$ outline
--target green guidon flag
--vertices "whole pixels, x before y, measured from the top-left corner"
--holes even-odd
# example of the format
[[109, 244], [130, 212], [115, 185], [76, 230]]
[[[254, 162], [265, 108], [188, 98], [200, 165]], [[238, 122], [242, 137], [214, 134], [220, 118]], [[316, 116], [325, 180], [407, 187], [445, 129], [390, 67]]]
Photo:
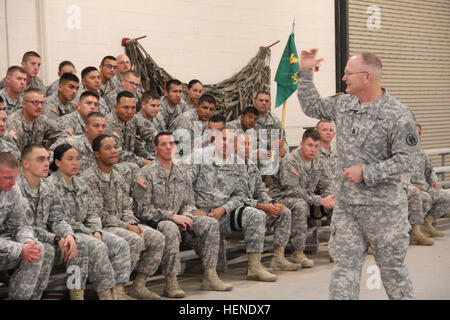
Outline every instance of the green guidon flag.
[[282, 56], [275, 76], [275, 80], [277, 83], [277, 90], [275, 107], [277, 107], [284, 103], [292, 94], [297, 89], [298, 83], [297, 73], [299, 69], [299, 63], [298, 54], [296, 49], [294, 37], [294, 33], [291, 33], [290, 35]]

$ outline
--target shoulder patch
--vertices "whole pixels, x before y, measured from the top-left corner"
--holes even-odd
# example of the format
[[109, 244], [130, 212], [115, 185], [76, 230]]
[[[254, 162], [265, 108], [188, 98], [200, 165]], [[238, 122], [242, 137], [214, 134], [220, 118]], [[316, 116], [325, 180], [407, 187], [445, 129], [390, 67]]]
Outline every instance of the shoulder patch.
[[53, 112], [57, 115], [59, 116], [59, 112], [56, 107], [54, 107], [50, 110]]
[[10, 130], [9, 133], [16, 141], [18, 139], [18, 135], [16, 131], [12, 130]]
[[413, 146], [417, 145], [418, 141], [417, 137], [413, 134], [412, 135], [411, 133], [406, 136], [406, 142], [409, 146]]
[[72, 137], [74, 135], [73, 130], [73, 129], [69, 127], [67, 130], [67, 131]]
[[120, 135], [115, 131], [113, 131], [113, 135], [119, 139], [120, 139]]
[[298, 177], [299, 175], [299, 174], [295, 168], [293, 167], [291, 167], [291, 172]]
[[142, 177], [141, 177], [139, 178], [138, 178], [136, 182], [143, 188], [146, 189], [148, 186], [148, 181], [146, 180]]

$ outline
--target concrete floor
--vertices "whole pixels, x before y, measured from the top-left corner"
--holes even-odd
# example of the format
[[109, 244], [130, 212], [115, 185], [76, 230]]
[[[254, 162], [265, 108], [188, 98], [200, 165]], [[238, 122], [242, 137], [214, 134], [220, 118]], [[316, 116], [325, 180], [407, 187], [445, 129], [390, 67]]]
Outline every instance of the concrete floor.
[[[245, 280], [246, 262], [234, 264], [229, 268], [225, 274], [219, 275], [222, 279], [233, 284], [235, 288], [230, 292], [212, 292], [199, 290], [201, 279], [201, 271], [186, 269], [184, 274], [178, 278], [180, 285], [187, 295], [185, 299], [200, 300], [257, 300], [261, 299], [278, 300], [322, 300], [328, 298], [328, 288], [330, 281], [333, 264], [329, 263], [326, 243], [323, 243], [317, 253], [308, 256], [315, 261], [315, 267], [310, 269], [303, 269], [293, 272], [278, 272], [278, 282], [267, 283]], [[445, 300], [450, 299], [450, 230], [445, 230], [445, 238], [435, 238], [435, 245], [430, 247], [418, 246], [410, 246], [407, 255], [407, 263], [417, 299], [430, 299]], [[373, 255], [368, 255], [365, 262], [361, 279], [360, 299], [369, 300], [382, 300], [387, 298], [381, 282], [379, 288], [376, 287], [377, 282], [371, 266], [375, 265]], [[151, 290], [161, 294], [165, 285], [162, 281], [148, 283]], [[270, 262], [270, 256], [262, 259], [267, 267]]]

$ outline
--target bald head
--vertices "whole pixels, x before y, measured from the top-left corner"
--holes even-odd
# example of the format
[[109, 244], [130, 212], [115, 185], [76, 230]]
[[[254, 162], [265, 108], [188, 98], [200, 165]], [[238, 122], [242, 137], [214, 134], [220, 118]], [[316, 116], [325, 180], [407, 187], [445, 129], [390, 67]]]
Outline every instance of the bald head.
[[116, 57], [118, 64], [118, 72], [121, 74], [123, 74], [128, 71], [131, 70], [131, 63], [129, 57], [125, 54], [121, 54]]

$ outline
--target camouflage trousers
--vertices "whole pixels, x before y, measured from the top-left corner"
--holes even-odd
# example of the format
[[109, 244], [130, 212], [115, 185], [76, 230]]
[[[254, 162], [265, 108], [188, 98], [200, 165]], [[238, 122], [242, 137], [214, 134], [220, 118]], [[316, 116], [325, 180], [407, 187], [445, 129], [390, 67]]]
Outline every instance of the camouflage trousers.
[[437, 190], [430, 186], [426, 193], [430, 195], [432, 200], [432, 204], [431, 208], [428, 212], [428, 214], [434, 218], [435, 220], [440, 218], [441, 217], [445, 214], [450, 212], [450, 191], [448, 190], [440, 189], [442, 190]]
[[413, 288], [405, 261], [406, 252], [409, 245], [409, 232], [411, 228], [409, 223], [406, 202], [396, 206], [387, 204], [383, 206], [352, 205], [341, 202], [336, 202], [332, 218], [332, 239], [329, 245], [334, 253], [335, 265], [333, 269], [329, 292], [329, 299], [359, 299], [361, 273], [369, 245], [373, 249], [375, 261], [380, 270], [381, 278], [389, 299], [414, 299]]
[[90, 235], [80, 233], [76, 233], [77, 243], [84, 242], [88, 245], [89, 259], [88, 276], [90, 281], [92, 282], [95, 290], [99, 292], [112, 288], [116, 284], [124, 284], [128, 282], [129, 278], [131, 265], [130, 258], [130, 250], [127, 242], [123, 239], [107, 231], [102, 231], [102, 240], [99, 240]]
[[[194, 248], [199, 254], [202, 260], [202, 265], [204, 269], [216, 268], [219, 246], [219, 227], [218, 222], [214, 218], [203, 216], [189, 216], [193, 219], [192, 233], [186, 233], [186, 241], [193, 244]], [[181, 269], [179, 250], [180, 249], [181, 235], [179, 227], [173, 221], [162, 221], [158, 223], [157, 230], [165, 236], [165, 246], [161, 264], [161, 273], [167, 277], [173, 277], [178, 275]]]
[[[41, 275], [41, 269], [43, 261], [44, 246], [39, 241], [35, 240], [35, 242], [42, 250], [41, 258], [36, 262], [31, 264], [27, 263], [20, 257], [16, 258], [12, 258], [6, 253], [0, 253], [0, 270], [8, 270], [15, 269], [9, 281], [8, 298], [12, 300], [29, 300], [33, 295], [37, 283]], [[13, 238], [5, 238], [9, 240], [15, 241]]]
[[165, 236], [160, 232], [147, 226], [139, 224], [139, 227], [143, 230], [143, 234], [139, 235], [126, 229], [118, 227], [106, 227], [104, 229], [126, 240], [128, 243], [130, 249], [131, 267], [131, 271], [136, 270], [136, 272], [149, 276], [153, 275], [157, 270], [161, 262], [165, 245]]
[[295, 249], [304, 250], [306, 242], [307, 234], [307, 218], [310, 211], [310, 206], [307, 202], [302, 199], [292, 198], [282, 198], [276, 201], [283, 204], [290, 209], [291, 213], [291, 224], [290, 241], [292, 245]]
[[[264, 241], [266, 220], [266, 213], [253, 207], [247, 206], [243, 211], [241, 217], [241, 224], [242, 228], [238, 228], [243, 231], [244, 235], [246, 251], [248, 253], [259, 253], [263, 252]], [[223, 237], [230, 234], [234, 231], [232, 228], [231, 213], [227, 213], [222, 216], [219, 222], [220, 235]], [[235, 221], [237, 218], [237, 213], [241, 207], [235, 209], [236, 214], [235, 217]], [[238, 226], [240, 222], [236, 221], [233, 225]], [[211, 212], [209, 210], [204, 212]]]
[[410, 224], [422, 224], [424, 221], [425, 213], [424, 208], [424, 204], [422, 198], [420, 189], [410, 184], [405, 186], [404, 187], [406, 193], [408, 201], [408, 206], [409, 220]]
[[[52, 244], [46, 242], [42, 242], [44, 247], [43, 254], [43, 261], [41, 269], [41, 274], [36, 285], [33, 296], [40, 296], [47, 287], [49, 278], [53, 265], [59, 265], [64, 263], [66, 267], [73, 266], [78, 267], [80, 278], [75, 283], [80, 283], [80, 288], [85, 286], [86, 281], [88, 276], [88, 248], [86, 243], [82, 241], [77, 241], [77, 256], [66, 264], [62, 259], [61, 252], [58, 247]], [[74, 287], [72, 289], [80, 289]]]

